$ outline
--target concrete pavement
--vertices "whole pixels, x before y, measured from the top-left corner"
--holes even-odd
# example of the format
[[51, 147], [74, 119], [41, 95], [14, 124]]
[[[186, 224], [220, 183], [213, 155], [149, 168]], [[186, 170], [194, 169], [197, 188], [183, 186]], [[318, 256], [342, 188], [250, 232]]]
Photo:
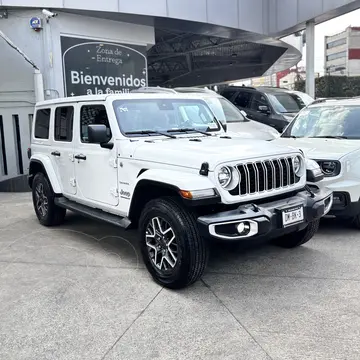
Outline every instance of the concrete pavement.
[[269, 245], [232, 247], [216, 246], [203, 279], [187, 289], [176, 292], [161, 288], [153, 282], [144, 267], [138, 251], [134, 233], [122, 233], [119, 229], [70, 214], [62, 227], [49, 229], [39, 225], [32, 208], [30, 193], [14, 194], [0, 193], [0, 360], [80, 359], [111, 360], [165, 359], [304, 360], [360, 359], [360, 232], [329, 221], [324, 221], [317, 236], [303, 247], [291, 250], [280, 249]]

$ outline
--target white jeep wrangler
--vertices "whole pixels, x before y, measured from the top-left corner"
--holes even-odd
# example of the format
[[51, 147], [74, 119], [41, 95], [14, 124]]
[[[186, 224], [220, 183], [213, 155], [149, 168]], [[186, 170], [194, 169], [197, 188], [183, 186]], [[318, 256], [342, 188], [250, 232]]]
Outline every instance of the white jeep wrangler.
[[203, 273], [208, 257], [208, 240], [235, 241], [251, 238], [273, 239], [280, 246], [291, 248], [308, 242], [317, 230], [319, 219], [331, 208], [332, 192], [322, 188], [313, 193], [306, 185], [308, 175], [320, 180], [320, 168], [307, 169], [304, 155], [299, 151], [260, 140], [233, 138], [227, 136], [205, 101], [193, 95], [177, 94], [129, 94], [76, 97], [47, 101], [36, 104], [30, 151], [29, 184], [32, 189], [34, 209], [41, 224], [48, 226], [57, 225], [64, 221], [66, 209], [125, 228], [138, 227], [140, 231], [140, 245], [145, 265], [155, 280], [167, 288], [181, 288], [195, 282]]

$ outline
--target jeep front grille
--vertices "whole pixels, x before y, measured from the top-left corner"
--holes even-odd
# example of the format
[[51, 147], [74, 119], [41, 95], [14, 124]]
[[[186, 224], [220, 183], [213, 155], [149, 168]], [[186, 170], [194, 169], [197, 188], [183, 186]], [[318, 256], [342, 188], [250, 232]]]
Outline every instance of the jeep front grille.
[[240, 185], [230, 192], [231, 195], [247, 195], [272, 190], [280, 189], [294, 185], [301, 179], [295, 175], [293, 168], [292, 157], [286, 157], [284, 158], [253, 162], [237, 165], [236, 167], [240, 175]]

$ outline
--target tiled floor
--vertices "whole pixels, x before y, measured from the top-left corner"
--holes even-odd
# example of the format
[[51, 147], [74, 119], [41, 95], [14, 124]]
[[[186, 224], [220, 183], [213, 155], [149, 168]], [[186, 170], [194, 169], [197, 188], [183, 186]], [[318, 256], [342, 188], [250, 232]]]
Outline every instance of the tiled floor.
[[329, 221], [323, 221], [319, 232], [311, 242], [298, 249], [286, 250], [266, 245], [234, 248], [217, 246], [202, 280], [187, 289], [176, 292], [163, 289], [153, 282], [144, 268], [137, 247], [135, 233], [122, 233], [119, 229], [70, 214], [60, 228], [47, 229], [39, 225], [32, 209], [30, 194], [12, 194], [0, 193], [0, 360], [7, 360], [70, 360], [74, 359], [114, 360], [163, 359], [306, 360], [360, 360], [360, 232]]

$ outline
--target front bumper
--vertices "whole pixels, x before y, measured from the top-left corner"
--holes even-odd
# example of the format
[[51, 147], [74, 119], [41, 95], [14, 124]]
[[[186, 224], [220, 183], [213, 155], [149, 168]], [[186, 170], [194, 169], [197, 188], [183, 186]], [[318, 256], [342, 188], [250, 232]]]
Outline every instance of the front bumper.
[[[293, 196], [286, 199], [274, 201], [259, 205], [252, 204], [240, 205], [237, 209], [209, 215], [201, 216], [197, 219], [199, 227], [200, 233], [203, 237], [215, 238], [219, 240], [234, 241], [250, 238], [273, 238], [304, 229], [310, 222], [320, 218], [328, 213], [331, 207], [333, 198], [331, 190], [322, 189], [311, 193], [306, 190], [300, 192]], [[294, 216], [295, 222], [284, 225], [284, 211], [289, 210], [294, 210], [297, 214], [302, 207], [303, 218]], [[240, 232], [243, 228], [245, 230]]]
[[356, 201], [351, 201], [351, 197], [349, 193], [345, 192], [333, 192], [333, 204], [331, 209], [328, 215], [332, 215], [343, 218], [352, 218], [360, 214], [360, 198]]
[[360, 212], [360, 182], [353, 180], [348, 180], [341, 178], [337, 177], [333, 178], [329, 177], [318, 183], [308, 183], [312, 187], [326, 189], [333, 192], [333, 202], [331, 210], [329, 211], [329, 215], [332, 215], [345, 218], [349, 218], [358, 215]]

